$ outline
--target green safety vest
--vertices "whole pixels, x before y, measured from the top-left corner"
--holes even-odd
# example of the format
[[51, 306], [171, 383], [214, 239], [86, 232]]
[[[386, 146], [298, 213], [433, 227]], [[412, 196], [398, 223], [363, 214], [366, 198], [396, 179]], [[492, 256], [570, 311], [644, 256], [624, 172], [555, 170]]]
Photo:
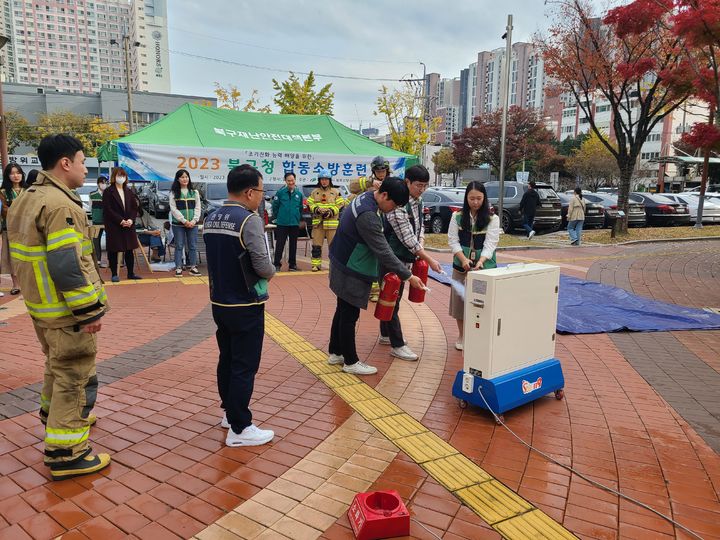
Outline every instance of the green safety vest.
[[[188, 190], [186, 194], [180, 193], [180, 197], [175, 199], [176, 208], [180, 211], [186, 221], [192, 221], [194, 216], [196, 203], [195, 198], [195, 190]], [[171, 215], [171, 220], [172, 224], [179, 225], [176, 219]]]
[[[462, 229], [462, 212], [457, 212], [455, 217], [458, 227], [458, 235], [464, 256], [475, 263], [480, 258], [484, 243], [487, 231], [487, 226], [480, 231], [476, 230], [473, 224], [473, 231], [466, 231]], [[495, 252], [485, 263], [484, 269], [493, 268], [497, 268]], [[462, 273], [466, 273], [458, 257], [454, 255], [453, 262], [453, 268]]]

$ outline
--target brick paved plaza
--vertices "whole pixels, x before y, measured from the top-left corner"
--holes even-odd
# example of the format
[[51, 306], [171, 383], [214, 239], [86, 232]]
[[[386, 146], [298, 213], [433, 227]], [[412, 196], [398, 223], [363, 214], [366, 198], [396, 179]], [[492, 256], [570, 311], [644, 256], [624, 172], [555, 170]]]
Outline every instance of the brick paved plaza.
[[[0, 303], [0, 405], [0, 538], [112, 539], [129, 537], [156, 540], [168, 538], [353, 538], [345, 512], [356, 492], [393, 488], [401, 494], [416, 519], [440, 537], [451, 540], [523, 536], [503, 526], [505, 518], [494, 500], [477, 512], [461, 502], [474, 487], [453, 480], [485, 473], [478, 486], [502, 481], [521, 515], [543, 516], [581, 538], [692, 538], [645, 510], [602, 491], [526, 449], [486, 413], [474, 408], [460, 409], [449, 388], [463, 358], [454, 347], [457, 326], [447, 313], [449, 288], [433, 282], [426, 304], [403, 303], [401, 314], [408, 343], [422, 358], [415, 363], [391, 359], [388, 346], [377, 345], [378, 326], [370, 311], [361, 314], [358, 349], [379, 371], [353, 387], [406, 420], [393, 428], [372, 419], [331, 370], [324, 370], [318, 351], [325, 351], [335, 304], [324, 273], [279, 274], [272, 282], [263, 358], [251, 407], [259, 424], [277, 432], [272, 444], [247, 449], [226, 447], [215, 383], [216, 347], [205, 279], [143, 273], [145, 280], [108, 285], [112, 310], [104, 319], [99, 341], [97, 425], [90, 431], [94, 450], [111, 452], [113, 465], [96, 475], [53, 483], [42, 459], [44, 429], [36, 414], [44, 361], [22, 301], [7, 294]], [[564, 463], [669, 515], [707, 540], [720, 536], [720, 331], [559, 335], [557, 351], [566, 378], [565, 401], [548, 396], [504, 415], [509, 426], [522, 437]], [[720, 308], [720, 241], [501, 252], [499, 262], [546, 261], [560, 265], [563, 273], [614, 285], [658, 300], [696, 307]], [[415, 436], [438, 441], [430, 450], [440, 452], [434, 461], [408, 442]], [[465, 463], [462, 475], [446, 469], [441, 475], [429, 464]], [[433, 538], [419, 524], [411, 523], [412, 538]]]

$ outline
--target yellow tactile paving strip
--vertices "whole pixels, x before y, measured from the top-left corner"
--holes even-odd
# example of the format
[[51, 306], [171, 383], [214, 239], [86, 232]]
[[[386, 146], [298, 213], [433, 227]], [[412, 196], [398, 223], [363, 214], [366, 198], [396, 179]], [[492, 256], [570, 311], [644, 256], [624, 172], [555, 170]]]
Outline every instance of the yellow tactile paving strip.
[[505, 538], [514, 539], [549, 539], [576, 538], [572, 533], [497, 480], [388, 399], [354, 375], [343, 373], [340, 366], [328, 366], [325, 355], [280, 321], [268, 314], [266, 318], [266, 332], [274, 341], [297, 359], [397, 447], [404, 452]]

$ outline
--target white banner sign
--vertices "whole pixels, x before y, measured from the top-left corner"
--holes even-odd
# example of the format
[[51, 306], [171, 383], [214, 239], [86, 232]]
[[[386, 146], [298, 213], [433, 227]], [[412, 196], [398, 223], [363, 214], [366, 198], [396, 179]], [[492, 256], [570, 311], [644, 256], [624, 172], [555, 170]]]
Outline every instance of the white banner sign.
[[[266, 182], [282, 182], [285, 172], [294, 172], [299, 182], [314, 181], [320, 169], [329, 169], [335, 182], [347, 181], [370, 174], [369, 166], [374, 156], [340, 155], [317, 153], [288, 152], [167, 146], [161, 145], [138, 145], [118, 142], [118, 157], [119, 165], [127, 170], [130, 181], [156, 181], [173, 180], [178, 169], [187, 169], [195, 182], [225, 182], [228, 172], [234, 167], [247, 163], [258, 169]], [[391, 175], [404, 177], [406, 158], [390, 158]]]

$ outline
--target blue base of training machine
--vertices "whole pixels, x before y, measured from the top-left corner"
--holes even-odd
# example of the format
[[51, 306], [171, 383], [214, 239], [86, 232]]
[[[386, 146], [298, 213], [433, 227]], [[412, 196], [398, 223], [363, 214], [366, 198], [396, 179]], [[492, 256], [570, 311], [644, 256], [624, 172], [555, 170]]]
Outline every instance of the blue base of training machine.
[[486, 379], [461, 371], [457, 373], [452, 390], [453, 396], [459, 399], [461, 407], [465, 407], [469, 403], [487, 409], [489, 408], [498, 415], [535, 400], [554, 391], [556, 399], [562, 399], [563, 395], [564, 379], [560, 362], [556, 359], [551, 359], [490, 379]]

